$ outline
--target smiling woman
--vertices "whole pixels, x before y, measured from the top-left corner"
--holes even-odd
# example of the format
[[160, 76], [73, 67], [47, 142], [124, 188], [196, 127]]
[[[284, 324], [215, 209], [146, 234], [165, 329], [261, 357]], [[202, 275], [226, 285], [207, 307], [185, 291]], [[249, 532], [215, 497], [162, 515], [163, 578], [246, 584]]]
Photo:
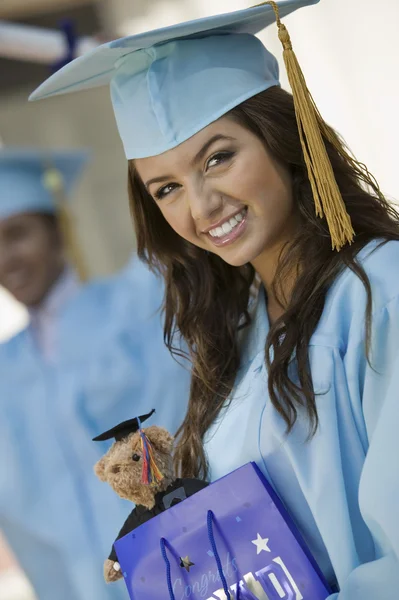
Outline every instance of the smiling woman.
[[[256, 273], [267, 292], [267, 307], [270, 330], [266, 343], [266, 357], [271, 350], [276, 358], [270, 365], [268, 385], [271, 400], [290, 428], [294, 425], [299, 405], [304, 404], [313, 427], [317, 422], [314, 391], [306, 376], [307, 348], [301, 341], [309, 342], [319, 318], [326, 291], [342, 268], [342, 259], [362, 274], [362, 266], [356, 266], [356, 254], [375, 236], [399, 239], [398, 220], [371, 177], [347, 157], [344, 147], [334, 147], [326, 138], [326, 145], [338, 184], [344, 195], [346, 208], [358, 235], [354, 242], [337, 253], [332, 252], [327, 222], [318, 218], [314, 211], [314, 201], [298, 134], [292, 96], [275, 86], [248, 100], [180, 145], [158, 156], [130, 161], [130, 197], [140, 255], [154, 268], [159, 268], [168, 280], [166, 304], [166, 339], [172, 340], [175, 326], [190, 342], [198, 379], [193, 380], [192, 400], [183, 431], [182, 443], [178, 455], [187, 469], [197, 475], [199, 469], [207, 470], [202, 440], [221, 410], [232, 388], [239, 359], [236, 332], [247, 309], [251, 285]], [[295, 353], [303, 369], [300, 394], [292, 384], [287, 369], [291, 354]], [[371, 194], [362, 189], [361, 180], [368, 184]], [[237, 226], [232, 229], [230, 221], [237, 214]], [[309, 299], [309, 286], [315, 290], [313, 298]]]

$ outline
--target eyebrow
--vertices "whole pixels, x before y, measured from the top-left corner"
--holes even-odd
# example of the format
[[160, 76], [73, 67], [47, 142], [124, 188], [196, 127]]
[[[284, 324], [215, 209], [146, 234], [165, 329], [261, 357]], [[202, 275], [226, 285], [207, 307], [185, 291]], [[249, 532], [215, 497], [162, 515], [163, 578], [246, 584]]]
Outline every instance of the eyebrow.
[[191, 164], [194, 164], [198, 162], [202, 159], [203, 159], [205, 155], [211, 146], [218, 141], [232, 141], [235, 139], [234, 138], [220, 134], [216, 134], [205, 143], [204, 145], [195, 156], [191, 162]]
[[[192, 165], [198, 163], [205, 155], [211, 146], [218, 141], [235, 141], [232, 137], [220, 134], [216, 134], [206, 142], [192, 160], [191, 163]], [[161, 183], [173, 179], [173, 175], [164, 175], [148, 180], [145, 184], [147, 191], [151, 185], [155, 183]]]
[[144, 184], [147, 190], [148, 191], [149, 191], [149, 187], [153, 184], [158, 183], [160, 183], [173, 179], [173, 176], [171, 175], [163, 175], [165, 176], [160, 176], [149, 180]]

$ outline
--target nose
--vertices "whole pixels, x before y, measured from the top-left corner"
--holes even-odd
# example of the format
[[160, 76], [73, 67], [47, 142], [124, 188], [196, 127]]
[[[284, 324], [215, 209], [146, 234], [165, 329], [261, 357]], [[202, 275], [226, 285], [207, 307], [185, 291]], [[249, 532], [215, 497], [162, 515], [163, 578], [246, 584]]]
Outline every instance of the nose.
[[205, 185], [197, 186], [193, 186], [188, 192], [188, 200], [192, 217], [198, 224], [203, 222], [205, 225], [210, 219], [214, 219], [215, 215], [221, 208], [223, 204], [223, 195], [214, 188], [209, 188]]
[[4, 247], [3, 249], [0, 241], [0, 277], [2, 277], [4, 273], [7, 269], [8, 257], [8, 253], [4, 251]]
[[0, 243], [0, 279], [2, 279], [6, 273], [13, 270], [15, 262], [19, 262], [15, 258], [12, 252], [10, 252], [8, 248]]

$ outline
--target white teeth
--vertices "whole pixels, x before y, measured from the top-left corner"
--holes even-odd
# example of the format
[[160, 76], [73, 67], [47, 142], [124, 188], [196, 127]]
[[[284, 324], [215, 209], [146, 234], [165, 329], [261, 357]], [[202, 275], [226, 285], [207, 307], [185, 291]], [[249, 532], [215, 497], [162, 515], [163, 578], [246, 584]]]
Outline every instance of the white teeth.
[[232, 227], [229, 222], [227, 222], [223, 224], [222, 227], [223, 230], [226, 234], [231, 232], [232, 231]]
[[243, 220], [245, 213], [246, 208], [240, 213], [231, 218], [220, 226], [209, 231], [209, 234], [213, 237], [222, 237], [229, 233]]

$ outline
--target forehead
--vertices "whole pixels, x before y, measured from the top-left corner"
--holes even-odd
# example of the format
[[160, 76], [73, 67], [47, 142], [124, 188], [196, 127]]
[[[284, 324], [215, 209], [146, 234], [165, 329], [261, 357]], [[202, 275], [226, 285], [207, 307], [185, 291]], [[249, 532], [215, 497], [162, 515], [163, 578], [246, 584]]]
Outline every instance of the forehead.
[[17, 231], [26, 234], [26, 236], [35, 236], [36, 238], [47, 239], [52, 239], [53, 234], [56, 230], [56, 221], [53, 216], [53, 215], [37, 213], [29, 213], [27, 212], [0, 219], [0, 234], [4, 237], [12, 234]]
[[[138, 159], [134, 161], [135, 166], [140, 176], [145, 181], [149, 176], [161, 174], [166, 169], [180, 169], [189, 164], [198, 152], [215, 136], [219, 135], [239, 141], [251, 136], [254, 137], [252, 133], [237, 122], [230, 115], [226, 115], [212, 123], [190, 138], [176, 147], [160, 155], [146, 158]], [[223, 144], [222, 139], [218, 144]]]
[[35, 215], [30, 213], [21, 213], [4, 218], [0, 218], [0, 228], [4, 231], [14, 227], [23, 226], [29, 226], [30, 224], [34, 224], [39, 217], [39, 215]]

